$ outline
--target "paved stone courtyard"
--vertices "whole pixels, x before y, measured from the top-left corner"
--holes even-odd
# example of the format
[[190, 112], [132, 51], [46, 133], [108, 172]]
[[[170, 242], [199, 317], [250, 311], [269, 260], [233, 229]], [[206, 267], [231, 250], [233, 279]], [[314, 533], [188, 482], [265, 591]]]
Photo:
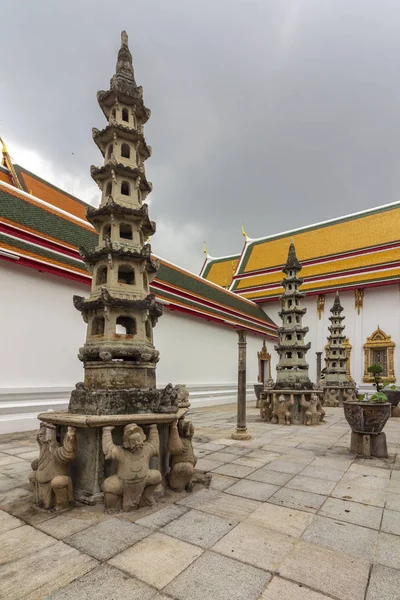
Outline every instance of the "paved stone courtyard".
[[0, 436], [0, 598], [8, 600], [76, 599], [185, 600], [369, 600], [400, 599], [400, 456], [400, 419], [391, 419], [386, 426], [390, 460], [353, 459], [348, 452], [350, 432], [341, 409], [327, 408], [327, 423], [314, 428], [277, 426], [259, 422], [257, 409], [248, 409], [248, 426], [254, 438], [248, 442], [235, 442], [229, 438], [235, 426], [235, 405], [192, 409], [191, 416], [196, 427], [197, 468], [213, 472], [210, 489], [200, 489], [190, 494], [169, 494], [159, 501], [156, 512], [143, 509], [131, 514], [106, 515], [100, 507], [77, 507], [61, 513], [43, 511], [31, 507], [27, 483], [31, 460], [38, 455], [34, 432]]

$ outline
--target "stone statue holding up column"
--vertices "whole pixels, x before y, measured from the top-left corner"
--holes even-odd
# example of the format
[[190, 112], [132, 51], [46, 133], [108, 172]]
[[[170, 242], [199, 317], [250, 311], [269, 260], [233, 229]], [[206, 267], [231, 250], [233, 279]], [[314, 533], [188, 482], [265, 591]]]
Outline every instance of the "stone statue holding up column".
[[155, 489], [162, 481], [161, 472], [148, 468], [151, 457], [159, 455], [159, 437], [156, 423], [149, 426], [149, 435], [147, 440], [142, 428], [134, 423], [125, 426], [123, 436], [123, 447], [114, 444], [112, 436], [113, 427], [104, 427], [102, 438], [103, 451], [106, 459], [116, 460], [117, 466], [117, 474], [109, 477], [104, 481], [103, 487], [106, 510], [115, 511], [122, 510], [127, 511], [136, 509], [140, 506], [149, 506], [153, 504], [152, 496]]
[[186, 422], [184, 418], [180, 418], [178, 422], [175, 419], [170, 426], [170, 432], [168, 450], [171, 455], [171, 467], [169, 477], [169, 484], [172, 489], [178, 491], [186, 490], [191, 492], [191, 480], [194, 474], [194, 468], [197, 461], [193, 449], [192, 440], [194, 433], [194, 428], [192, 422]]
[[68, 464], [76, 457], [76, 436], [74, 427], [68, 427], [62, 444], [58, 443], [56, 437], [56, 426], [41, 422], [37, 438], [40, 450], [39, 457], [31, 463], [32, 469], [29, 479], [33, 494], [33, 502], [41, 508], [50, 509], [54, 507], [59, 510], [67, 508], [69, 504], [73, 499], [72, 481], [69, 475]]

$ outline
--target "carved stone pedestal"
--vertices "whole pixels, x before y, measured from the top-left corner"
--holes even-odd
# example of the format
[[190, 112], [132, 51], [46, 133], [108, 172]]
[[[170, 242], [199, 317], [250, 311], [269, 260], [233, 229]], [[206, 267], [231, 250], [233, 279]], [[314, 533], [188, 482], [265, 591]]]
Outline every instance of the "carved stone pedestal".
[[104, 502], [103, 486], [104, 480], [116, 473], [116, 462], [105, 459], [102, 443], [103, 427], [114, 427], [112, 434], [114, 443], [122, 447], [124, 427], [129, 424], [134, 423], [141, 427], [148, 438], [150, 425], [157, 424], [159, 439], [159, 455], [153, 457], [150, 461], [150, 468], [158, 470], [161, 474], [162, 481], [166, 483], [169, 470], [170, 456], [168, 450], [170, 424], [182, 418], [187, 412], [188, 408], [180, 408], [177, 413], [167, 414], [144, 413], [140, 414], [108, 415], [86, 415], [62, 412], [39, 413], [38, 418], [45, 423], [51, 423], [63, 435], [64, 430], [71, 426], [76, 428], [77, 451], [75, 459], [71, 466], [71, 475], [75, 500], [90, 505]]
[[282, 389], [268, 389], [261, 392], [260, 407], [260, 416], [261, 420], [275, 424], [288, 425], [294, 424], [311, 426], [320, 424], [324, 420], [325, 412], [322, 407], [321, 395], [321, 390], [316, 390], [310, 389], [304, 390]]
[[381, 458], [388, 458], [387, 446], [385, 433], [373, 434], [364, 434], [352, 432], [351, 435], [351, 439], [350, 452], [354, 454], [368, 458], [374, 457]]
[[343, 402], [348, 401], [355, 401], [356, 399], [355, 385], [350, 382], [346, 385], [333, 385], [325, 384], [323, 388], [324, 400], [324, 406], [333, 407], [343, 406]]

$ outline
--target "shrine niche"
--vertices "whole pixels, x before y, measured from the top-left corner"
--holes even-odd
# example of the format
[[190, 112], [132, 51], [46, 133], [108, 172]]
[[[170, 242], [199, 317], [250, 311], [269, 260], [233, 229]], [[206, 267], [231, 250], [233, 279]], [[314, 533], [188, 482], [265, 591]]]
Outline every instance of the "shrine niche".
[[394, 353], [395, 343], [391, 340], [391, 336], [387, 335], [379, 326], [368, 339], [364, 346], [364, 368], [363, 383], [373, 383], [373, 379], [370, 373], [368, 373], [368, 368], [374, 364], [379, 364], [383, 367], [382, 380], [386, 383], [392, 383], [396, 381], [394, 370]]
[[265, 340], [263, 340], [263, 345], [261, 351], [257, 353], [258, 361], [258, 383], [266, 384], [271, 378], [271, 355], [272, 354], [268, 353]]

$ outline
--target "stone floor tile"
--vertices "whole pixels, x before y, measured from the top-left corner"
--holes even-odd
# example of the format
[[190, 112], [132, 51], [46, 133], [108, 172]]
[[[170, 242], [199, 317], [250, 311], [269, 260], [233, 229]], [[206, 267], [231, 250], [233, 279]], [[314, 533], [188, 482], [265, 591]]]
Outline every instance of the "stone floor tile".
[[273, 531], [252, 523], [245, 521], [237, 526], [214, 546], [213, 550], [230, 557], [263, 569], [271, 571], [277, 570], [283, 558], [289, 554], [296, 542], [295, 538]]
[[242, 466], [248, 467], [252, 467], [253, 469], [257, 469], [262, 467], [266, 465], [268, 461], [263, 460], [265, 459], [257, 458], [253, 458], [248, 456], [245, 456], [241, 457], [236, 457], [233, 463], [231, 464], [236, 464]]
[[268, 464], [268, 469], [282, 473], [292, 474], [295, 475], [299, 473], [305, 466], [303, 463], [294, 462], [286, 460], [279, 458]]
[[227, 446], [224, 450], [224, 452], [230, 453], [235, 455], [238, 456], [243, 456], [248, 454], [252, 451], [251, 450], [250, 448], [244, 448], [240, 446], [230, 445], [232, 446]]
[[[387, 488], [389, 492], [400, 494], [400, 480], [396, 480], [392, 478], [389, 482], [388, 488]], [[395, 471], [391, 472], [394, 473], [395, 473]]]
[[16, 489], [14, 488], [19, 487], [20, 483], [19, 481], [14, 478], [6, 476], [7, 475], [1, 475], [0, 478], [0, 496], [4, 495], [11, 490]]
[[51, 594], [92, 569], [97, 565], [96, 561], [61, 542], [55, 542], [54, 544], [39, 551], [33, 552], [21, 559], [0, 567], [0, 597], [9, 600], [40, 600], [51, 598]]
[[400, 511], [400, 494], [393, 493], [389, 492], [387, 492], [386, 497], [386, 501], [385, 508], [390, 510], [399, 511]]
[[4, 532], [0, 537], [0, 565], [19, 560], [26, 555], [40, 550], [56, 543], [55, 539], [38, 531], [33, 527], [26, 525]]
[[106, 560], [125, 549], [141, 540], [151, 532], [151, 530], [130, 522], [115, 518], [102, 522], [85, 529], [65, 539], [65, 542], [83, 552], [100, 560]]
[[202, 503], [198, 506], [198, 510], [226, 518], [231, 522], [238, 523], [244, 520], [256, 509], [260, 506], [260, 502], [245, 498], [224, 493], [219, 493], [219, 494]]
[[297, 475], [287, 483], [285, 487], [318, 494], [325, 495], [329, 495], [335, 486], [335, 482], [330, 481], [311, 477], [306, 477], [301, 475]]
[[400, 481], [400, 470], [393, 470], [391, 474], [391, 480], [396, 481]]
[[397, 569], [400, 569], [400, 537], [386, 533], [381, 532], [379, 535], [378, 543], [375, 556], [375, 562], [383, 565]]
[[383, 509], [373, 506], [369, 506], [355, 502], [348, 501], [335, 498], [328, 498], [321, 508], [319, 514], [350, 523], [373, 529], [379, 530], [382, 516]]
[[260, 527], [264, 527], [283, 534], [295, 537], [300, 537], [306, 529], [311, 523], [315, 516], [310, 513], [268, 503], [264, 503], [250, 514], [246, 522]]
[[326, 547], [338, 552], [342, 552], [373, 561], [374, 550], [378, 537], [378, 532], [374, 530], [358, 526], [353, 524], [336, 521], [326, 517], [316, 516], [303, 535], [303, 539], [308, 542], [318, 545]]
[[221, 517], [192, 509], [177, 519], [173, 521], [161, 529], [162, 533], [178, 538], [189, 543], [195, 544], [205, 548], [211, 547], [222, 537], [231, 530], [235, 523]]
[[67, 586], [52, 594], [50, 600], [149, 600], [154, 598], [154, 589], [146, 584], [109, 565], [105, 564], [99, 567], [94, 569], [82, 577], [74, 581]]
[[252, 473], [245, 478], [249, 480], [281, 486], [291, 480], [294, 476], [293, 474], [281, 473], [276, 471], [272, 471], [266, 467], [262, 467]]
[[303, 491], [290, 489], [286, 487], [277, 491], [273, 496], [269, 498], [268, 502], [279, 505], [306, 511], [307, 512], [316, 512], [324, 502], [326, 500], [326, 496]]
[[0, 443], [0, 453], [7, 452], [11, 449], [13, 454], [19, 454], [18, 450], [22, 452], [26, 450], [27, 446], [23, 445], [19, 442], [17, 441], [13, 441], [15, 442], [10, 442]]
[[10, 454], [0, 454], [0, 467], [2, 467], [17, 463], [26, 464], [26, 461], [22, 458], [17, 457], [19, 456], [14, 456]]
[[335, 483], [339, 482], [343, 475], [343, 471], [339, 471], [328, 467], [321, 467], [309, 465], [305, 469], [301, 471], [301, 476], [313, 477], [326, 480], [335, 482]]
[[219, 474], [241, 478], [245, 477], [255, 470], [255, 467], [250, 467], [229, 463], [215, 469], [214, 472]]
[[226, 493], [251, 499], [261, 501], [265, 501], [277, 491], [279, 487], [275, 485], [253, 481], [247, 479], [243, 479], [225, 490]]
[[36, 526], [36, 524], [54, 517], [54, 512], [40, 509], [33, 505], [32, 502], [31, 493], [30, 495], [18, 499], [7, 506], [7, 511], [15, 517], [23, 521], [27, 524]]
[[348, 469], [352, 463], [352, 459], [339, 457], [334, 457], [330, 456], [322, 456], [318, 457], [311, 462], [310, 466], [314, 467], [323, 468], [329, 468], [335, 470], [344, 472], [348, 470]]
[[38, 457], [38, 450], [36, 449], [31, 450], [33, 449], [26, 448], [24, 453], [20, 453], [17, 458], [21, 458], [26, 460], [31, 461]]
[[[385, 468], [378, 468], [375, 466], [369, 464], [365, 465], [355, 462], [349, 468], [348, 473], [357, 473], [363, 475], [372, 476], [385, 479], [390, 479], [390, 471]], [[377, 459], [373, 459], [374, 462]]]
[[397, 600], [400, 596], [400, 572], [398, 569], [394, 569], [378, 564], [373, 566], [366, 598], [366, 600]]
[[236, 456], [228, 452], [225, 452], [225, 448], [223, 451], [215, 452], [213, 452], [207, 456], [206, 460], [209, 461], [207, 460], [218, 462], [221, 464], [224, 463], [228, 463], [234, 460], [235, 460]]
[[208, 459], [208, 455], [204, 458], [199, 458], [196, 464], [196, 469], [198, 470], [207, 472], [212, 470], [225, 464], [221, 461], [211, 460]]
[[279, 577], [274, 577], [272, 581], [268, 585], [266, 589], [259, 600], [331, 600], [331, 597], [321, 594], [303, 586], [303, 585], [285, 580]]
[[181, 506], [185, 506], [191, 508], [199, 508], [202, 504], [206, 503], [215, 498], [221, 495], [220, 491], [208, 489], [203, 489], [191, 494], [181, 500], [180, 500], [175, 503]]
[[326, 548], [300, 541], [282, 563], [279, 570], [281, 576], [296, 581], [340, 600], [363, 600], [368, 581], [369, 569], [369, 564], [367, 560], [358, 558], [342, 553], [335, 552]]
[[373, 475], [362, 474], [357, 472], [353, 472], [347, 471], [344, 475], [340, 482], [341, 485], [349, 485], [353, 487], [358, 487], [370, 489], [375, 490], [387, 490], [391, 480], [387, 479]]
[[110, 560], [110, 564], [155, 587], [161, 589], [173, 580], [197, 558], [203, 553], [202, 549], [167, 535], [157, 532], [149, 536], [133, 546], [120, 553]]
[[28, 483], [28, 476], [31, 469], [30, 462], [23, 459], [18, 458], [18, 462], [13, 463], [0, 466], [0, 470], [1, 474], [21, 479], [24, 479], [25, 482]]
[[384, 507], [387, 495], [385, 491], [353, 486], [346, 484], [339, 483], [334, 489], [331, 495], [334, 497], [346, 500], [351, 500], [363, 504], [375, 506], [383, 508]]
[[153, 529], [158, 529], [164, 526], [186, 513], [188, 509], [182, 506], [178, 506], [173, 504], [162, 509], [148, 515], [134, 522], [138, 525], [144, 526]]
[[207, 552], [193, 563], [167, 587], [164, 591], [178, 600], [223, 600], [257, 600], [271, 577], [270, 573], [261, 570], [248, 565], [244, 565], [230, 558], [209, 552]]
[[[237, 445], [237, 441], [230, 438], [220, 438], [215, 440], [214, 439], [214, 444], [223, 445], [227, 446], [227, 447], [231, 446], [235, 446]], [[226, 447], [224, 451], [228, 451]]]
[[25, 525], [25, 523], [18, 519], [10, 515], [6, 512], [0, 510], [0, 535], [1, 535], [10, 530], [14, 529], [23, 525]]
[[221, 491], [232, 485], [234, 483], [238, 481], [236, 478], [220, 475], [213, 473], [210, 485], [210, 489], [213, 490], [217, 490]]
[[58, 539], [63, 539], [68, 537], [91, 526], [93, 526], [96, 521], [92, 516], [91, 519], [89, 515], [85, 518], [76, 518], [69, 513], [63, 514], [37, 524], [36, 528]]
[[400, 536], [400, 511], [393, 511], [388, 509], [384, 509], [383, 513], [383, 517], [381, 529], [384, 532]]
[[207, 450], [215, 451], [222, 450], [225, 448], [225, 444], [220, 444], [209, 442], [210, 443], [206, 443], [200, 446], [202, 449]]

